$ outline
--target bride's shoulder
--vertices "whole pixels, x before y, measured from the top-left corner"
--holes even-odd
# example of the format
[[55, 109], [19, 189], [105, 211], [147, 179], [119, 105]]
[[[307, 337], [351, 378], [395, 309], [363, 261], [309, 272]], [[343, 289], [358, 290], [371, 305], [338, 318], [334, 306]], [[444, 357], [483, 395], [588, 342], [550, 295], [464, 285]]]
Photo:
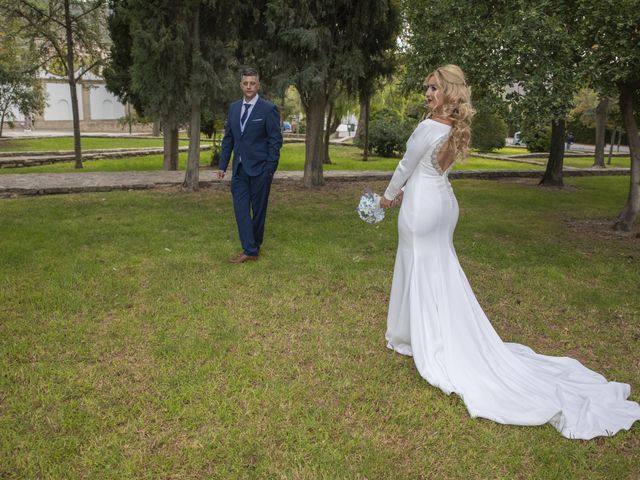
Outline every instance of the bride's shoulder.
[[434, 120], [430, 118], [428, 118], [424, 120], [420, 123], [428, 124], [430, 127], [437, 128], [440, 130], [449, 130], [451, 127], [451, 125], [440, 121]]
[[446, 125], [431, 119], [426, 119], [421, 121], [415, 129], [414, 134], [424, 139], [431, 137], [435, 138], [441, 136], [445, 130], [448, 131], [450, 127]]

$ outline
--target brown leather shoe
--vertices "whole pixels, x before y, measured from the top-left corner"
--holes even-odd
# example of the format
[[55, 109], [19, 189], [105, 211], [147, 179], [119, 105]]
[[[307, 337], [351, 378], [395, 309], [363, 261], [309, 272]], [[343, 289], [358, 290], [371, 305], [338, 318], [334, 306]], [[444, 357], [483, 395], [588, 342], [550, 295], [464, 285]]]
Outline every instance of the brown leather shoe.
[[254, 256], [243, 254], [238, 255], [238, 256], [231, 259], [230, 260], [231, 263], [236, 263], [236, 264], [259, 260], [258, 259], [258, 255]]

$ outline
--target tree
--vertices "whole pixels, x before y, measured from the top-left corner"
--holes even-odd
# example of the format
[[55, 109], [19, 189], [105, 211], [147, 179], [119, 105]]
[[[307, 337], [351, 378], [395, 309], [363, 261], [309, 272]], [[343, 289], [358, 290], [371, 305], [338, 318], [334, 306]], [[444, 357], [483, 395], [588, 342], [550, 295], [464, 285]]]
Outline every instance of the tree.
[[146, 113], [161, 120], [165, 130], [165, 150], [177, 151], [177, 132], [180, 125], [188, 122], [190, 134], [189, 151], [183, 189], [190, 191], [198, 189], [200, 149], [200, 125], [203, 102], [208, 98], [215, 98], [220, 95], [230, 70], [234, 65], [232, 42], [235, 38], [236, 3], [229, 0], [191, 0], [183, 2], [130, 0], [126, 8], [131, 19], [132, 49], [131, 83], [133, 91], [140, 97]]
[[401, 30], [401, 16], [397, 10], [390, 10], [386, 22], [380, 25], [376, 35], [367, 35], [365, 40], [379, 43], [379, 49], [369, 44], [368, 49], [377, 52], [364, 64], [363, 73], [358, 78], [356, 88], [360, 105], [360, 114], [358, 128], [362, 135], [363, 153], [363, 160], [367, 162], [369, 153], [369, 127], [371, 98], [380, 87], [383, 81], [391, 78], [397, 66], [397, 39]]
[[[619, 121], [619, 110], [617, 105], [612, 97], [601, 94], [590, 88], [581, 88], [574, 96], [574, 106], [569, 115], [569, 119], [573, 121], [579, 121], [581, 125], [590, 128], [595, 128], [595, 154], [593, 167], [601, 168], [605, 168], [604, 156], [604, 152], [606, 141], [606, 129], [609, 127], [614, 135]], [[611, 95], [614, 89], [609, 89], [608, 95]], [[614, 140], [612, 137], [612, 144]]]
[[266, 26], [262, 48], [251, 47], [252, 51], [261, 52], [260, 67], [264, 74], [266, 67], [274, 73], [276, 85], [296, 85], [304, 108], [307, 122], [304, 180], [305, 186], [321, 185], [323, 181], [323, 164], [325, 152], [324, 128], [327, 106], [339, 81], [349, 91], [355, 91], [358, 79], [366, 75], [365, 65], [381, 51], [386, 49], [387, 45], [380, 35], [380, 31], [386, 30], [389, 19], [399, 16], [399, 5], [393, 0], [294, 0], [265, 0], [263, 5], [253, 4], [256, 14], [257, 24]]
[[354, 106], [348, 94], [344, 89], [338, 88], [333, 97], [329, 100], [326, 116], [326, 123], [324, 137], [324, 145], [325, 149], [324, 158], [324, 164], [332, 164], [329, 153], [330, 135], [336, 131], [340, 124], [343, 117], [350, 111], [352, 111]]
[[0, 9], [11, 18], [18, 19], [23, 25], [23, 34], [35, 38], [43, 55], [42, 65], [54, 69], [59, 66], [69, 83], [73, 119], [75, 168], [82, 168], [80, 125], [77, 90], [76, 85], [85, 74], [103, 64], [106, 51], [107, 36], [105, 27], [106, 11], [106, 0], [50, 0], [46, 3], [35, 0], [1, 0]]
[[630, 231], [640, 209], [640, 138], [636, 117], [634, 113], [638, 109], [636, 104], [640, 85], [640, 31], [637, 27], [640, 23], [640, 10], [637, 0], [604, 0], [592, 3], [584, 0], [578, 0], [576, 14], [582, 19], [581, 30], [581, 39], [585, 49], [585, 70], [594, 87], [601, 93], [609, 93], [613, 84], [616, 89], [623, 123], [627, 133], [631, 160], [630, 186], [627, 201], [614, 223], [613, 229]]
[[467, 75], [468, 81], [474, 88], [479, 87], [489, 95], [503, 95], [510, 102], [513, 114], [531, 123], [551, 123], [552, 139], [547, 168], [540, 185], [562, 185], [562, 173], [565, 120], [579, 77], [578, 64], [581, 58], [576, 44], [575, 15], [572, 1], [550, 2], [545, 0], [508, 2], [502, 1], [485, 1], [467, 2], [459, 0], [444, 0], [436, 3], [425, 0], [405, 0], [408, 26], [407, 38], [409, 62], [409, 82], [421, 83], [425, 74], [445, 63], [459, 64]]
[[121, 103], [133, 105], [139, 117], [145, 117], [144, 105], [140, 97], [132, 88], [131, 69], [133, 64], [132, 49], [131, 19], [128, 13], [128, 0], [109, 0], [108, 30], [111, 38], [110, 53], [109, 59], [103, 71], [103, 75], [106, 82], [106, 88], [120, 99]]
[[13, 120], [16, 111], [21, 113], [26, 118], [30, 118], [33, 114], [41, 113], [44, 108], [44, 90], [41, 82], [37, 79], [35, 74], [38, 68], [38, 55], [33, 53], [38, 50], [33, 48], [32, 41], [20, 43], [18, 33], [19, 25], [10, 19], [2, 19], [0, 25], [0, 138], [2, 135], [4, 122], [8, 119]]

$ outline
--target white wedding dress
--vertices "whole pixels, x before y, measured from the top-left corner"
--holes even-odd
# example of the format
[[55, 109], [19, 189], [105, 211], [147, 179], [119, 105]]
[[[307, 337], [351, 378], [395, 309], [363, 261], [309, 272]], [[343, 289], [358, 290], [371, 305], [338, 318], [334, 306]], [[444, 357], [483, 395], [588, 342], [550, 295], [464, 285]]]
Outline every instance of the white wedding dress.
[[439, 147], [448, 137], [450, 127], [429, 119], [420, 123], [408, 141], [406, 153], [400, 162], [385, 193], [386, 199], [393, 199], [404, 186], [404, 195], [398, 219], [399, 240], [388, 314], [386, 338], [388, 347], [404, 355], [413, 356], [418, 372], [432, 385], [461, 397], [472, 417], [484, 417], [503, 424], [540, 425], [549, 422], [566, 438], [584, 439], [615, 434], [622, 429], [629, 429], [640, 416], [640, 405], [627, 399], [631, 391], [628, 384], [611, 382], [571, 358], [540, 355], [524, 345], [503, 342], [491, 325], [478, 302], [458, 261], [452, 241], [458, 217], [458, 205], [446, 172], [442, 172], [436, 158]]

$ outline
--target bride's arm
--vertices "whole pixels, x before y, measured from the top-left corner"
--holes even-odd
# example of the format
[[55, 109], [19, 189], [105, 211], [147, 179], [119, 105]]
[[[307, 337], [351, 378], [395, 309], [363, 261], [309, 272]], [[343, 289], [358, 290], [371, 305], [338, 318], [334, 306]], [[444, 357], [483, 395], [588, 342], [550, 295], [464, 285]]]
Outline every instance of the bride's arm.
[[384, 194], [384, 198], [390, 201], [394, 200], [427, 151], [432, 142], [430, 131], [431, 129], [427, 122], [421, 122], [412, 134], [408, 141], [405, 153], [398, 165]]

